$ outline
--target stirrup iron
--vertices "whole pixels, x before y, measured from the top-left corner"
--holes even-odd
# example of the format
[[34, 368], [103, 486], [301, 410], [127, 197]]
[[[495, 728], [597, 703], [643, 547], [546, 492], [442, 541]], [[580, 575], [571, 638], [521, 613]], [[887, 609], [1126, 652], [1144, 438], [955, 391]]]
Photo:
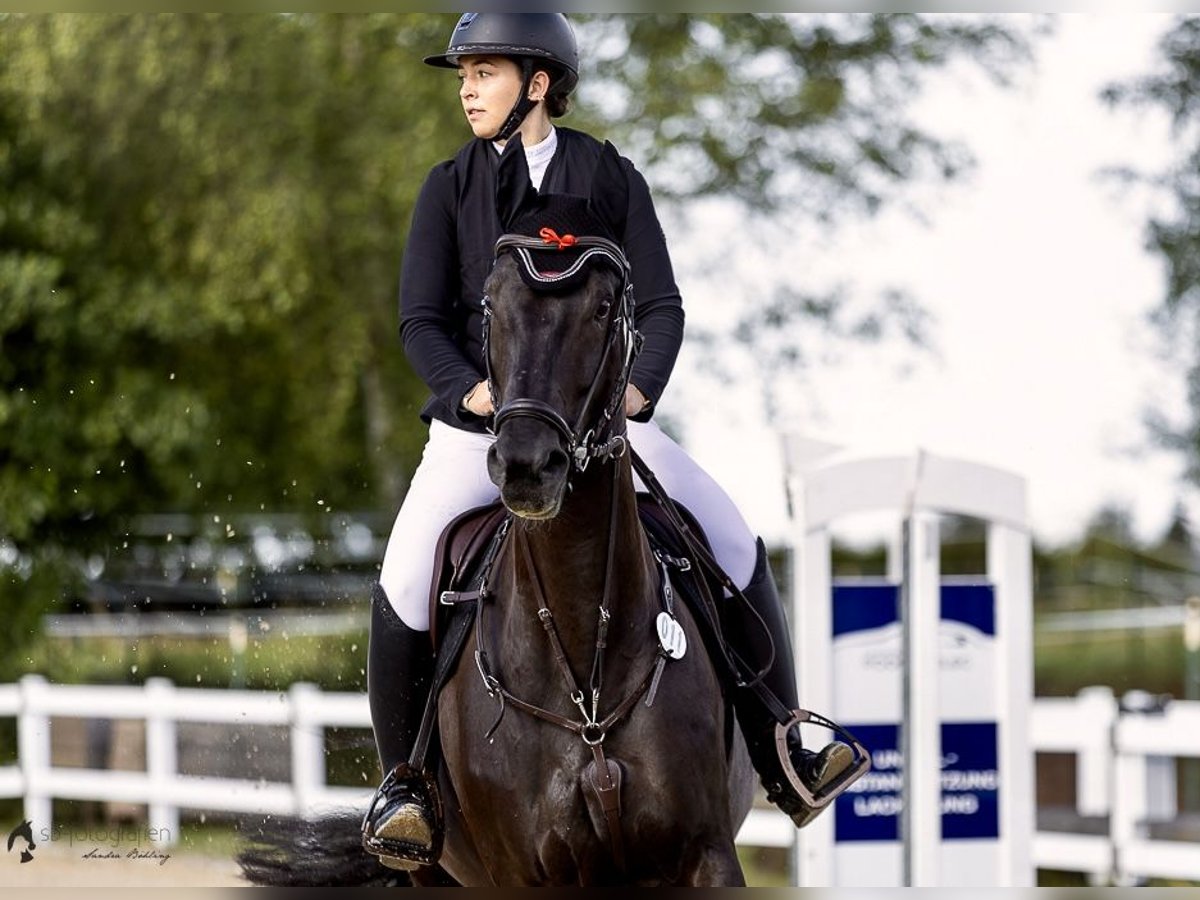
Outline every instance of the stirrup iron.
[[[363, 848], [378, 857], [381, 863], [391, 868], [407, 871], [435, 864], [440, 857], [444, 835], [444, 817], [436, 776], [429, 772], [417, 770], [403, 761], [390, 771], [373, 798], [364, 816], [361, 827]], [[387, 801], [388, 788], [399, 781], [415, 781], [413, 792], [426, 802], [429, 816], [430, 846], [425, 847], [415, 843], [382, 836], [376, 833], [372, 820], [378, 808]]]
[[[821, 810], [827, 806], [871, 768], [870, 754], [864, 745], [848, 731], [836, 723], [810, 710], [798, 709], [787, 722], [777, 723], [775, 727], [776, 750], [787, 780], [802, 802], [814, 810]], [[805, 723], [811, 723], [832, 731], [849, 745], [854, 753], [854, 761], [831, 781], [812, 790], [800, 777], [792, 763], [788, 745], [788, 735], [792, 728]]]

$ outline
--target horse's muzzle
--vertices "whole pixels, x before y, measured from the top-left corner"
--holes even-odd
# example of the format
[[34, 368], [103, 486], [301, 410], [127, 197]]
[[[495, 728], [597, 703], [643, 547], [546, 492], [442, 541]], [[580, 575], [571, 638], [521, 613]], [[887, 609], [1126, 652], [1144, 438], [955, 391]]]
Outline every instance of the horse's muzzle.
[[556, 433], [534, 421], [513, 421], [506, 424], [488, 452], [487, 461], [489, 476], [499, 489], [502, 501], [513, 514], [527, 519], [550, 519], [558, 515], [566, 492], [571, 460]]

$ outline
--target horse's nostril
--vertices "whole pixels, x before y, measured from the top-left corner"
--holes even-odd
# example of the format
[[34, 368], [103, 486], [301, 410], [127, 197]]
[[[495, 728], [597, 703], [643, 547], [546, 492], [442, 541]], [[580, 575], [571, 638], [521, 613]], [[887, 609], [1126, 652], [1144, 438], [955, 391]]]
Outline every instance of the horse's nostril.
[[569, 456], [562, 449], [553, 449], [548, 455], [543, 470], [543, 475], [555, 475], [566, 470], [570, 461]]

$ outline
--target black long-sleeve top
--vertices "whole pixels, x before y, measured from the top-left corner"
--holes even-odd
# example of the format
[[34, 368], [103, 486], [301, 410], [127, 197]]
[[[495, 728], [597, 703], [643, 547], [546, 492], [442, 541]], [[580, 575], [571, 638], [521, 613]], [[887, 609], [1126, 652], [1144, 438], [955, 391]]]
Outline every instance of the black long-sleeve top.
[[[476, 138], [464, 146], [454, 158], [432, 168], [418, 196], [402, 265], [400, 289], [400, 334], [407, 358], [434, 394], [420, 413], [425, 422], [435, 418], [461, 429], [484, 432], [485, 420], [462, 408], [461, 400], [484, 377], [485, 367], [482, 354], [483, 286], [493, 263], [493, 247], [502, 231], [495, 205], [495, 175], [500, 156], [491, 141]], [[631, 266], [637, 327], [646, 339], [630, 378], [651, 403], [634, 419], [649, 419], [674, 367], [683, 336], [684, 314], [665, 240], [646, 181], [629, 160], [622, 158], [629, 185], [629, 210], [622, 244]], [[543, 179], [543, 192], [588, 196], [592, 171], [603, 145], [584, 132], [558, 127], [558, 145]]]

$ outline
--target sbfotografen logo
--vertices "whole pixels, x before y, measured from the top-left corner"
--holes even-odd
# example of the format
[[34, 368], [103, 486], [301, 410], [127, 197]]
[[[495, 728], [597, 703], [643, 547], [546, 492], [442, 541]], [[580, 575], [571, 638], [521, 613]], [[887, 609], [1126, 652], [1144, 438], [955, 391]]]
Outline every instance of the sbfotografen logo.
[[20, 863], [33, 861], [33, 852], [37, 846], [35, 836], [42, 844], [66, 842], [72, 849], [78, 844], [87, 849], [79, 855], [82, 859], [99, 860], [109, 859], [152, 860], [162, 866], [172, 857], [153, 845], [165, 846], [171, 843], [170, 829], [120, 826], [104, 829], [56, 825], [52, 828], [42, 828], [35, 831], [31, 821], [23, 821], [9, 835], [7, 844], [9, 853], [15, 848], [20, 849]]

